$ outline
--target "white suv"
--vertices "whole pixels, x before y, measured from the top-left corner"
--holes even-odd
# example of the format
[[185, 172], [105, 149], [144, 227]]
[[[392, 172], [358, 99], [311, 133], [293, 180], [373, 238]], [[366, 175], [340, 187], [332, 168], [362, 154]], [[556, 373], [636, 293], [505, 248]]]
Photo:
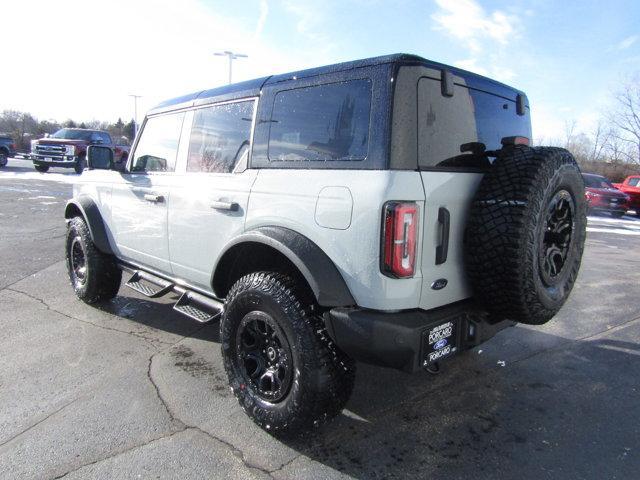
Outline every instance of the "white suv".
[[531, 135], [528, 101], [523, 93], [486, 78], [410, 55], [393, 55], [264, 78], [192, 94], [163, 103], [148, 113], [123, 172], [114, 168], [112, 148], [90, 146], [88, 166], [67, 207], [68, 235], [66, 245], [69, 275], [78, 298], [90, 303], [107, 300], [118, 294], [123, 270], [132, 274], [126, 285], [149, 297], [180, 293], [175, 309], [202, 323], [220, 318], [222, 352], [231, 387], [247, 414], [264, 429], [285, 434], [316, 425], [340, 412], [352, 391], [356, 360], [412, 372], [424, 368], [433, 371], [448, 357], [479, 344], [514, 322], [541, 324], [550, 319], [566, 300], [578, 272], [585, 235], [585, 206], [582, 177], [571, 154], [563, 149], [527, 146]]

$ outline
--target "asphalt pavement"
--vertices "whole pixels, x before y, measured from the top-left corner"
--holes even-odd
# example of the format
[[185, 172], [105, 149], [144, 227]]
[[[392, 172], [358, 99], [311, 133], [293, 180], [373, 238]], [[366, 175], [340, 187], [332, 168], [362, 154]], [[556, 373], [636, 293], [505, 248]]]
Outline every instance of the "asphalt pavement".
[[28, 161], [12, 159], [0, 173], [0, 426], [0, 479], [161, 478], [265, 478], [288, 479], [356, 478], [529, 479], [630, 479], [640, 477], [640, 219], [628, 216], [620, 220], [591, 216], [582, 270], [571, 297], [556, 319], [541, 327], [517, 326], [502, 332], [491, 341], [446, 363], [440, 375], [408, 374], [359, 364], [355, 392], [343, 413], [332, 423], [302, 438], [281, 442], [256, 427], [243, 413], [229, 389], [221, 360], [217, 324], [201, 325], [171, 310], [169, 298], [151, 302], [123, 286], [117, 299], [95, 308], [76, 300], [68, 281], [64, 263], [64, 205], [78, 176], [72, 170], [52, 169], [47, 175], [35, 172]]

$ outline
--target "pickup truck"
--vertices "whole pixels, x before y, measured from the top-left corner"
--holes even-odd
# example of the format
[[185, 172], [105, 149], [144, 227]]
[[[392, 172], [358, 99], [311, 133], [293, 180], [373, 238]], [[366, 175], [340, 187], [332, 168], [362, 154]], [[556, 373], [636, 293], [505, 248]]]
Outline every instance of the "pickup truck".
[[630, 209], [635, 210], [636, 217], [640, 217], [640, 175], [630, 175], [621, 183], [614, 183], [613, 186], [625, 193], [630, 197], [629, 206]]
[[82, 173], [86, 165], [86, 153], [88, 145], [100, 145], [112, 148], [114, 152], [114, 161], [116, 166], [125, 164], [129, 153], [129, 147], [124, 145], [115, 145], [109, 133], [104, 131], [75, 128], [62, 128], [49, 137], [31, 141], [31, 158], [37, 171], [45, 173], [51, 167], [73, 167], [78, 174]]
[[15, 142], [12, 137], [8, 135], [0, 134], [0, 168], [6, 166], [8, 161], [8, 158], [14, 156], [16, 152], [16, 146]]

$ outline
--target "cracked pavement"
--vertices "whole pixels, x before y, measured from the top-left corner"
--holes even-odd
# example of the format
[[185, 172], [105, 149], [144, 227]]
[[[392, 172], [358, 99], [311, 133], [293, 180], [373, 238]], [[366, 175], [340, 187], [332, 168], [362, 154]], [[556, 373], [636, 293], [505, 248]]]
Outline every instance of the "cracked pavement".
[[0, 479], [171, 478], [472, 478], [636, 478], [640, 463], [640, 254], [637, 237], [590, 232], [582, 271], [571, 299], [556, 319], [542, 327], [518, 326], [503, 332], [491, 341], [448, 362], [437, 377], [426, 373], [411, 375], [359, 364], [355, 392], [342, 415], [329, 425], [302, 437], [282, 442], [259, 429], [245, 416], [229, 389], [220, 357], [217, 324], [201, 325], [171, 310], [171, 297], [152, 302], [123, 287], [117, 299], [95, 308], [76, 301], [67, 279], [64, 262], [62, 209], [71, 189], [69, 181], [47, 181], [47, 175], [20, 177], [29, 165], [12, 159], [7, 170], [15, 175], [0, 178], [0, 265], [0, 353]]

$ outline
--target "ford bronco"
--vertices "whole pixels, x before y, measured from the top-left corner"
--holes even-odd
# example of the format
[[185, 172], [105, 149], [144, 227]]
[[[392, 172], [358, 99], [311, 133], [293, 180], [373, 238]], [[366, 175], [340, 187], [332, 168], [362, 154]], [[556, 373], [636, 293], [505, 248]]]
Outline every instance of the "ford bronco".
[[487, 78], [415, 56], [399, 54], [267, 77], [183, 96], [166, 102], [148, 112], [124, 171], [114, 171], [114, 150], [100, 145], [89, 146], [88, 167], [65, 210], [68, 227], [66, 254], [69, 276], [77, 297], [88, 303], [110, 300], [119, 291], [123, 271], [131, 275], [125, 285], [151, 298], [176, 294], [174, 309], [202, 323], [220, 319], [222, 357], [231, 387], [245, 412], [262, 428], [282, 435], [318, 425], [341, 412], [352, 391], [356, 361], [413, 372], [423, 369], [433, 371], [460, 352], [475, 347], [516, 322], [539, 325], [552, 318], [567, 299], [579, 270], [585, 237], [586, 209], [583, 179], [572, 155], [564, 149], [528, 146], [531, 133], [528, 98], [521, 92]]

